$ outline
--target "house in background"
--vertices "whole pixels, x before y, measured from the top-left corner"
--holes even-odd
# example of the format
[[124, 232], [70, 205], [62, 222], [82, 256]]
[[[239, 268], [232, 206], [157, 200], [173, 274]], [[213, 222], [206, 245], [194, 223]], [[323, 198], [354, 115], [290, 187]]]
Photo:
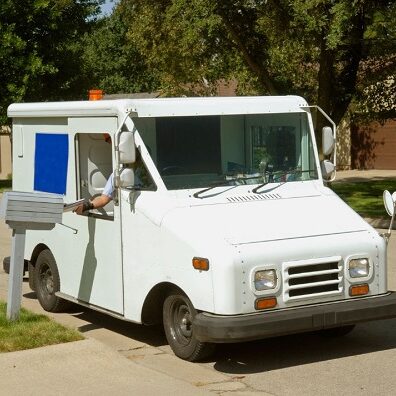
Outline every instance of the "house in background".
[[0, 127], [0, 180], [5, 180], [11, 178], [12, 170], [12, 160], [11, 138], [10, 127]]
[[396, 120], [389, 119], [383, 123], [373, 122], [368, 125], [352, 126], [351, 129], [351, 169], [396, 169]]
[[[396, 110], [396, 75], [392, 74], [383, 80], [371, 85], [365, 89], [364, 94], [372, 98], [365, 106], [367, 112], [377, 114], [376, 120], [385, 120], [381, 122], [371, 122], [366, 124], [352, 125], [350, 130], [351, 142], [351, 167], [354, 169], [396, 169], [396, 118], [390, 119], [389, 115], [395, 116]], [[362, 114], [366, 111], [363, 109]], [[376, 67], [375, 63], [372, 67]]]

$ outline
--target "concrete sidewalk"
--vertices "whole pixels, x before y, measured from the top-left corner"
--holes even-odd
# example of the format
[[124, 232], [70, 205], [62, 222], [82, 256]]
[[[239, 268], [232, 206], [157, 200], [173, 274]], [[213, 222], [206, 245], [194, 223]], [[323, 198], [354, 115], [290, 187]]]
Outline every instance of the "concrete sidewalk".
[[368, 181], [391, 180], [396, 180], [396, 170], [377, 170], [371, 169], [373, 170], [353, 170], [337, 171], [336, 178], [334, 182], [357, 182], [361, 181], [363, 182]]
[[103, 344], [93, 339], [16, 352], [0, 354], [0, 394], [5, 395], [124, 395], [187, 395], [208, 395], [210, 392], [140, 365], [122, 356]]

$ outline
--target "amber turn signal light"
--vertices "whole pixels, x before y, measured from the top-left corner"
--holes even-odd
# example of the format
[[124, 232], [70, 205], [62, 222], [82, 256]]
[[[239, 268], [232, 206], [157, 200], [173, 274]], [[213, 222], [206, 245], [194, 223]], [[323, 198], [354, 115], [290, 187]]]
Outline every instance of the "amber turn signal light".
[[256, 310], [260, 310], [272, 308], [276, 306], [277, 305], [277, 301], [276, 297], [268, 297], [264, 298], [261, 298], [256, 300], [255, 303], [255, 308]]
[[193, 267], [198, 270], [204, 271], [208, 271], [209, 269], [209, 260], [205, 258], [195, 257], [192, 260]]
[[355, 285], [350, 287], [349, 292], [350, 296], [356, 296], [365, 295], [369, 293], [369, 288], [368, 284], [362, 284], [358, 285]]

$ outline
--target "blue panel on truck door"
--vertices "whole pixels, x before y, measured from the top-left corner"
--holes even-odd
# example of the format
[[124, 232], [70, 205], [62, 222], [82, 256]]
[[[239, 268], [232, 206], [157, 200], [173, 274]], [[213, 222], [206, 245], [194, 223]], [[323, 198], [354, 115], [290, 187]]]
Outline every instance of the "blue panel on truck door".
[[36, 133], [35, 150], [34, 179], [34, 190], [61, 194], [66, 194], [67, 169], [68, 165], [68, 134]]

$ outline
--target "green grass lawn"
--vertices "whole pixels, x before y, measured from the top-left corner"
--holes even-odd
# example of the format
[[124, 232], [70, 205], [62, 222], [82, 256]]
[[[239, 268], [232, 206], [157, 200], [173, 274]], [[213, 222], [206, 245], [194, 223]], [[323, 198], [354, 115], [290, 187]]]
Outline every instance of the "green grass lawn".
[[391, 193], [396, 190], [396, 181], [390, 180], [383, 180], [379, 181], [357, 182], [350, 183], [346, 182], [341, 182], [331, 183], [330, 189], [332, 189], [357, 212], [363, 217], [378, 218], [382, 217], [389, 218], [385, 210], [383, 203], [382, 194], [385, 189], [389, 190]]
[[43, 315], [37, 315], [22, 308], [19, 321], [9, 322], [6, 318], [6, 304], [0, 301], [0, 352], [9, 352], [34, 348], [43, 346], [56, 344], [80, 340], [84, 338], [81, 334], [74, 330], [66, 328]]

